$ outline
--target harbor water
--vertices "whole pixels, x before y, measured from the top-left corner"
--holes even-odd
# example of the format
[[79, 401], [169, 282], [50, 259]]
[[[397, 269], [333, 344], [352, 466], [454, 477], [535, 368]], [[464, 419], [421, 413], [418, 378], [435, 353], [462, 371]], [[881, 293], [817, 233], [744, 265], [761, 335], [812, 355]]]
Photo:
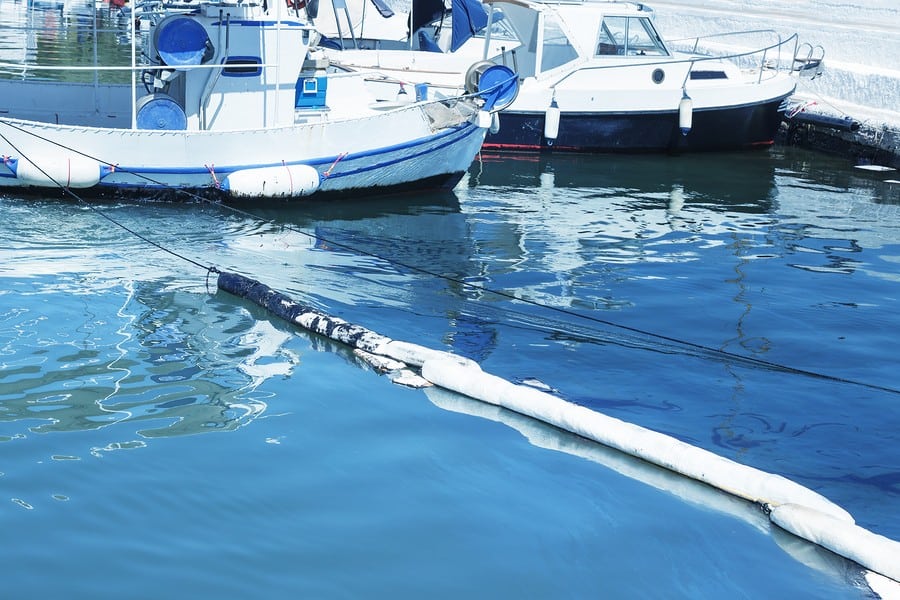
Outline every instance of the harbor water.
[[[669, 157], [482, 157], [453, 192], [350, 200], [233, 207], [185, 202], [84, 203], [58, 197], [0, 197], [0, 477], [4, 588], [11, 596], [250, 597], [262, 590], [274, 597], [559, 597], [867, 597], [856, 567], [773, 528], [760, 511], [532, 421], [443, 392], [403, 388], [364, 366], [346, 348], [297, 330], [255, 306], [217, 290], [205, 271], [179, 257], [252, 276], [306, 303], [389, 336], [476, 358], [491, 373], [541, 386], [592, 409], [669, 434], [740, 462], [792, 478], [847, 508], [864, 528], [900, 538], [896, 358], [899, 187], [821, 155], [775, 149], [758, 153]], [[150, 246], [121, 225], [167, 248]]]
[[[192, 201], [83, 201], [57, 192], [36, 197], [0, 192], [0, 554], [3, 597], [86, 598], [462, 598], [872, 598], [861, 567], [781, 531], [755, 506], [524, 417], [438, 389], [413, 389], [392, 383], [340, 345], [297, 329], [245, 300], [218, 290], [207, 266], [246, 274], [306, 304], [388, 336], [473, 358], [487, 371], [798, 482], [828, 497], [873, 532], [900, 540], [900, 388], [896, 344], [900, 313], [900, 176], [859, 169], [845, 159], [777, 146], [760, 152], [674, 156], [480, 156], [454, 190], [341, 200], [222, 204]], [[0, 0], [5, 16], [24, 4]]]

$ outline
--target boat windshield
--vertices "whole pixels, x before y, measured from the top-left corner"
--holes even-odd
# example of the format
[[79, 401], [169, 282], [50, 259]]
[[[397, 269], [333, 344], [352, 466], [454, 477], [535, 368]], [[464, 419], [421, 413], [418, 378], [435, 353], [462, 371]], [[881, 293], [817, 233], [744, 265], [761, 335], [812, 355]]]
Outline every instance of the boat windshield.
[[541, 71], [547, 71], [567, 63], [575, 59], [578, 55], [555, 15], [546, 14], [544, 19], [543, 40], [541, 59]]
[[596, 49], [596, 55], [601, 56], [617, 55], [622, 56], [665, 56], [669, 54], [648, 17], [608, 16], [603, 19], [600, 30], [598, 43]]
[[[518, 37], [512, 28], [502, 9], [495, 7], [491, 14], [490, 33], [491, 39], [502, 40], [510, 40], [519, 41]], [[484, 31], [479, 33], [484, 37]]]

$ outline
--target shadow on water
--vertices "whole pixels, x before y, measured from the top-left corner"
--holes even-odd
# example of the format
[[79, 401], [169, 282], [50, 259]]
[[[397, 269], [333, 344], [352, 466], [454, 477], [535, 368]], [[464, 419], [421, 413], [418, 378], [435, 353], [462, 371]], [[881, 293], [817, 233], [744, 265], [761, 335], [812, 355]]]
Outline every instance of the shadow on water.
[[358, 195], [337, 199], [312, 197], [307, 199], [279, 200], [228, 201], [225, 206], [249, 213], [255, 217], [277, 224], [307, 227], [330, 222], [356, 222], [366, 220], [411, 217], [429, 214], [445, 214], [458, 213], [460, 209], [459, 199], [453, 191], [440, 189], [371, 196]]

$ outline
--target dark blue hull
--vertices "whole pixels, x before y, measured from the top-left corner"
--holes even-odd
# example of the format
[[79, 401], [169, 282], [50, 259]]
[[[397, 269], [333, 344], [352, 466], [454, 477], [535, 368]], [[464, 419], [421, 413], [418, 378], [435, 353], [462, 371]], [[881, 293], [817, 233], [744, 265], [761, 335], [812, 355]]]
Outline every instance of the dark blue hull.
[[768, 146], [772, 144], [782, 119], [784, 97], [762, 103], [719, 109], [694, 111], [692, 128], [686, 136], [680, 132], [678, 111], [636, 113], [561, 113], [558, 137], [552, 141], [544, 137], [544, 113], [506, 111], [500, 112], [500, 130], [495, 134], [488, 134], [484, 145], [487, 149], [515, 151], [566, 152], [604, 153], [609, 152], [686, 152], [743, 149]]

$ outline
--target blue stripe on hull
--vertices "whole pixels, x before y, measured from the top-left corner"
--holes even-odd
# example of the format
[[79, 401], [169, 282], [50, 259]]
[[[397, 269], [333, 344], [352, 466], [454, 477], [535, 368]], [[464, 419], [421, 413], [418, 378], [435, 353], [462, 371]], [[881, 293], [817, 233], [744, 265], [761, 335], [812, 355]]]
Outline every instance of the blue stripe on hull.
[[685, 137], [679, 130], [677, 109], [670, 112], [602, 114], [592, 113], [562, 113], [557, 140], [548, 140], [543, 137], [544, 113], [523, 113], [506, 110], [500, 114], [500, 130], [495, 134], [488, 134], [483, 147], [491, 149], [554, 152], [682, 152], [743, 149], [771, 145], [782, 119], [780, 108], [784, 98], [778, 98], [759, 104], [693, 112], [693, 128]]

